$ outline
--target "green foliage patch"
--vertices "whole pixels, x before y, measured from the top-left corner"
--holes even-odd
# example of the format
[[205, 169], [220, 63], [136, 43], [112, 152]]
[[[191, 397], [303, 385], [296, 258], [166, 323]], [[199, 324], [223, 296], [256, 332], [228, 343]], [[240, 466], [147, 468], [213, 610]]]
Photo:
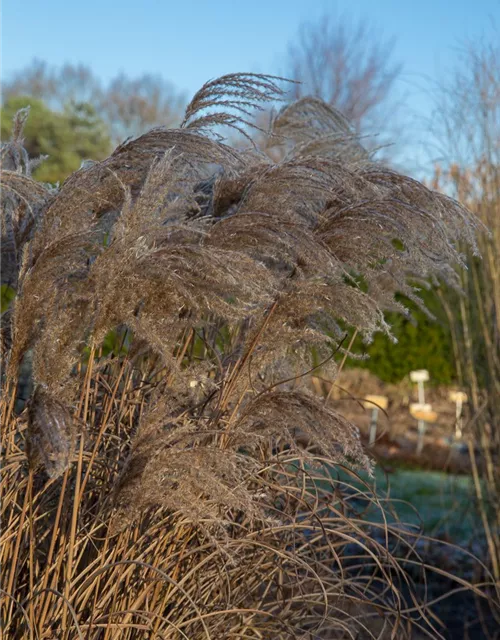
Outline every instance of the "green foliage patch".
[[1, 313], [5, 312], [10, 306], [15, 297], [16, 293], [14, 289], [6, 284], [2, 284], [0, 292], [1, 294], [1, 300], [0, 309]]
[[445, 319], [436, 290], [422, 291], [421, 296], [430, 312], [435, 316], [434, 320], [430, 318], [411, 301], [401, 296], [400, 300], [412, 311], [412, 320], [394, 312], [386, 313], [386, 320], [392, 328], [393, 335], [398, 340], [395, 344], [386, 334], [378, 333], [370, 345], [365, 345], [359, 337], [355, 340], [352, 351], [356, 354], [365, 354], [369, 356], [366, 360], [349, 359], [348, 366], [365, 368], [387, 383], [397, 383], [407, 376], [410, 371], [418, 369], [429, 369], [432, 384], [441, 385], [451, 384], [456, 378], [451, 332]]
[[39, 182], [56, 183], [63, 180], [80, 166], [84, 159], [103, 160], [111, 151], [111, 141], [106, 127], [89, 103], [69, 103], [61, 112], [53, 111], [40, 100], [27, 96], [16, 96], [8, 99], [1, 111], [1, 137], [3, 141], [10, 139], [13, 118], [20, 109], [30, 106], [30, 114], [24, 129], [24, 145], [30, 157], [35, 158], [45, 155], [49, 157], [35, 169], [34, 176]]

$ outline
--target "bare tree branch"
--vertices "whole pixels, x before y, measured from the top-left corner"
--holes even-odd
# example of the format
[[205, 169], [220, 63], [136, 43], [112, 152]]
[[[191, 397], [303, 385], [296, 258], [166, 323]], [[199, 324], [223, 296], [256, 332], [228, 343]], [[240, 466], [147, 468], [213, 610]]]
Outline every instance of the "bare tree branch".
[[296, 100], [308, 94], [320, 98], [341, 111], [351, 122], [359, 134], [382, 129], [384, 107], [388, 107], [395, 81], [400, 73], [400, 66], [391, 62], [393, 42], [381, 40], [373, 30], [364, 22], [353, 24], [344, 19], [338, 20], [330, 16], [323, 16], [319, 21], [306, 23], [301, 26], [298, 37], [289, 47], [287, 57], [286, 76], [302, 83], [293, 86], [292, 93]]

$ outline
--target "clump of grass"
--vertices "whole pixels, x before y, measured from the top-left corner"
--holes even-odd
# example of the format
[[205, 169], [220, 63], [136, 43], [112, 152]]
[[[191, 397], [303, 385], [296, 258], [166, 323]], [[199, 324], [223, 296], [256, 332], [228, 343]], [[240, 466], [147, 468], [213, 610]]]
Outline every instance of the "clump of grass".
[[[254, 148], [237, 152], [211, 131], [218, 125], [240, 127], [252, 106], [284, 97], [278, 78], [235, 73], [207, 84], [195, 97], [179, 130], [157, 129], [120, 145], [106, 161], [86, 164], [55, 191], [33, 182], [21, 147], [22, 117], [1, 157], [11, 159], [3, 174], [5, 226], [13, 249], [9, 279], [18, 292], [4, 326], [8, 334], [3, 385], [3, 593], [4, 631], [17, 637], [170, 638], [408, 637], [415, 625], [432, 637], [441, 637], [397, 556], [389, 552], [389, 534], [398, 540], [405, 562], [414, 553], [412, 543], [396, 526], [385, 526], [383, 542], [374, 538], [351, 505], [345, 485], [331, 480], [323, 487], [325, 462], [371, 469], [356, 428], [299, 385], [305, 371], [313, 368], [311, 345], [332, 366], [333, 353], [344, 346], [339, 321], [355, 327], [367, 340], [377, 330], [389, 331], [382, 317], [385, 308], [400, 308], [393, 299], [396, 291], [418, 300], [418, 291], [407, 283], [410, 276], [458, 279], [451, 265], [462, 262], [454, 243], [474, 241], [475, 219], [456, 202], [373, 162], [340, 115], [315, 99], [284, 107], [276, 119], [273, 135], [289, 147], [285, 159], [276, 165]], [[14, 412], [20, 365], [31, 360], [34, 392], [25, 411]], [[115, 329], [130, 346], [126, 354], [102, 355], [103, 341]]]

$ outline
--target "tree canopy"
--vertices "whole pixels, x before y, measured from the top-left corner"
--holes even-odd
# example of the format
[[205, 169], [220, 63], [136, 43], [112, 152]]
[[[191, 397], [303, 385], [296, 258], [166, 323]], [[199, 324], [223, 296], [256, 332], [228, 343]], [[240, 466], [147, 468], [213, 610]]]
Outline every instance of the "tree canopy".
[[27, 96], [15, 96], [8, 99], [2, 109], [1, 130], [2, 141], [10, 137], [14, 115], [22, 108], [29, 106], [31, 111], [24, 130], [25, 147], [31, 157], [49, 156], [35, 170], [34, 175], [40, 181], [54, 183], [61, 181], [78, 168], [84, 159], [100, 160], [107, 156], [111, 150], [111, 140], [106, 125], [96, 114], [95, 110], [89, 103], [68, 103], [62, 111], [51, 110], [42, 100]]
[[35, 59], [31, 64], [13, 74], [3, 85], [4, 100], [8, 100], [13, 96], [28, 95], [41, 100], [52, 109], [60, 110], [70, 103], [87, 103], [92, 105], [96, 113], [106, 125], [114, 144], [119, 144], [127, 137], [140, 135], [155, 126], [173, 127], [179, 124], [182, 117], [185, 99], [169, 82], [157, 75], [147, 73], [136, 77], [130, 77], [120, 74], [110, 79], [109, 83], [103, 83], [88, 66], [80, 64], [66, 64], [59, 67], [52, 67], [45, 62]]
[[364, 22], [352, 23], [345, 18], [337, 20], [331, 15], [326, 15], [315, 21], [303, 23], [288, 49], [285, 76], [298, 81], [292, 88], [293, 97], [297, 99], [307, 95], [312, 95], [323, 100], [341, 111], [350, 121], [358, 134], [379, 133], [386, 129], [388, 113], [394, 114], [392, 95], [401, 67], [392, 61], [393, 42], [384, 40]]

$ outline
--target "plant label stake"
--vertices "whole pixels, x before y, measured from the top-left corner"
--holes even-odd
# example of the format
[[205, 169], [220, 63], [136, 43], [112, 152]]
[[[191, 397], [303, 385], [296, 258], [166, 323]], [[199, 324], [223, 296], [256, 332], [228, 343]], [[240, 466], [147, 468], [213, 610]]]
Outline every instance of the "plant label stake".
[[[418, 404], [425, 405], [425, 396], [424, 383], [429, 380], [429, 374], [427, 370], [416, 370], [411, 372], [410, 373], [410, 378], [412, 382], [417, 383], [418, 391]], [[426, 428], [425, 421], [418, 419], [418, 430], [417, 455], [419, 455], [423, 447], [423, 438]]]
[[455, 439], [460, 440], [463, 434], [462, 413], [463, 405], [468, 399], [467, 394], [461, 391], [450, 391], [449, 396], [450, 401], [455, 402], [456, 406], [455, 434]]
[[363, 405], [367, 408], [371, 409], [371, 419], [369, 431], [369, 446], [371, 447], [374, 445], [376, 437], [378, 415], [379, 409], [386, 410], [388, 405], [388, 398], [384, 396], [374, 395], [369, 395], [364, 398]]
[[425, 404], [425, 400], [424, 383], [429, 380], [429, 372], [426, 370], [416, 370], [409, 373], [412, 382], [417, 383], [418, 389], [418, 403]]
[[430, 404], [420, 403], [412, 403], [410, 406], [410, 412], [413, 417], [417, 419], [418, 423], [418, 435], [416, 453], [419, 456], [423, 450], [424, 438], [426, 427], [426, 423], [432, 423], [436, 422], [438, 414], [434, 411], [432, 411], [432, 407]]

